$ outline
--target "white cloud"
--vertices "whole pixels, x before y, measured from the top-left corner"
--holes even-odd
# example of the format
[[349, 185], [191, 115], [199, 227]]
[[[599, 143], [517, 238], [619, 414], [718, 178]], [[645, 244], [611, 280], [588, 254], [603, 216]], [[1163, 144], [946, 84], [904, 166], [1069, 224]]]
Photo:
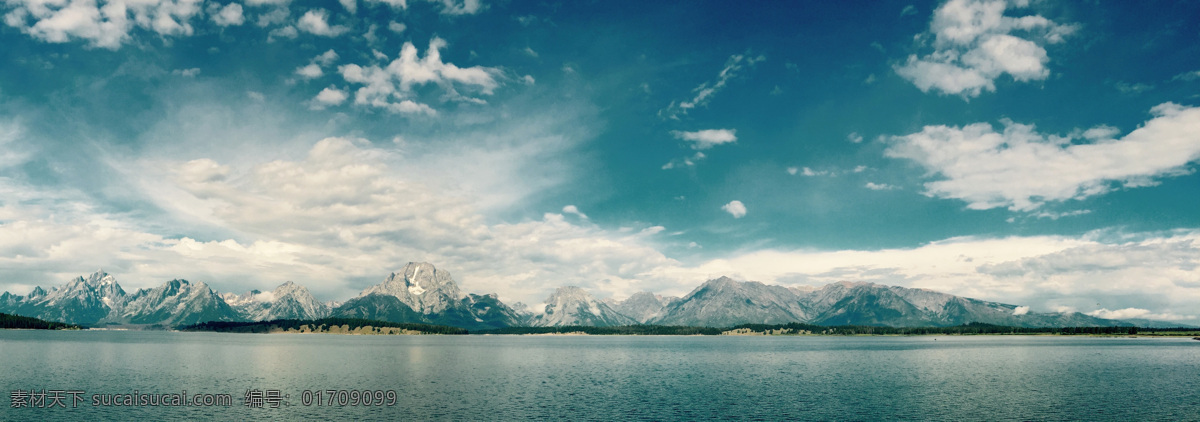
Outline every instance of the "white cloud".
[[[444, 175], [457, 172], [437, 157], [422, 157], [415, 161], [355, 139], [329, 138], [316, 143], [305, 158], [296, 161], [276, 160], [241, 169], [206, 159], [180, 163], [165, 162], [148, 166], [149, 172], [168, 171], [171, 177], [150, 177], [147, 182], [170, 184], [177, 193], [168, 202], [239, 233], [244, 240], [193, 240], [187, 238], [162, 246], [176, 257], [172, 262], [205, 262], [205, 271], [224, 276], [253, 272], [296, 280], [314, 280], [328, 288], [329, 281], [363, 276], [373, 282], [408, 260], [427, 260], [455, 274], [456, 279], [467, 291], [482, 292], [500, 291], [509, 300], [541, 299], [557, 283], [581, 283], [602, 292], [632, 291], [651, 267], [677, 264], [646, 244], [646, 237], [663, 229], [652, 226], [624, 234], [567, 222], [562, 214], [546, 213], [540, 220], [488, 224], [477, 206], [479, 196], [460, 189], [445, 189], [459, 182], [434, 185], [407, 175], [433, 173], [428, 180], [444, 180]], [[364, 284], [339, 293], [348, 296]], [[179, 277], [199, 270], [180, 270]], [[575, 207], [564, 207], [564, 212], [580, 211]], [[448, 158], [460, 160], [461, 151]], [[498, 161], [515, 161], [506, 155]], [[518, 167], [529, 167], [528, 163], [514, 163]]]
[[348, 94], [344, 91], [336, 87], [330, 86], [321, 90], [313, 100], [312, 108], [317, 109], [323, 109], [327, 107], [339, 105], [346, 101]]
[[574, 205], [568, 205], [563, 207], [562, 212], [564, 213], [576, 215], [582, 219], [588, 219], [587, 215], [578, 210], [578, 208]]
[[660, 226], [652, 226], [642, 230], [639, 234], [645, 236], [655, 235], [664, 231], [666, 227]]
[[1171, 80], [1174, 81], [1182, 81], [1189, 82], [1200, 79], [1200, 70], [1195, 71], [1185, 72], [1174, 76]]
[[404, 32], [407, 28], [406, 24], [399, 22], [391, 21], [388, 25], [388, 29], [393, 32], [398, 34]]
[[521, 79], [522, 83], [526, 84], [527, 85], [534, 85], [536, 82], [533, 76], [529, 75], [524, 75]]
[[868, 167], [864, 165], [858, 165], [851, 171], [854, 173], [861, 173], [868, 169]]
[[1087, 139], [1075, 133], [1064, 137], [1037, 133], [1033, 126], [1004, 121], [1004, 132], [996, 132], [989, 123], [977, 123], [962, 127], [927, 126], [919, 133], [893, 137], [884, 155], [911, 160], [943, 179], [926, 183], [926, 196], [964, 200], [972, 210], [1006, 207], [1014, 211], [1028, 211], [1038, 208], [1046, 202], [1085, 198], [1106, 193], [1118, 187], [1130, 188], [1156, 185], [1156, 179], [1191, 173], [1186, 165], [1200, 158], [1200, 108], [1164, 103], [1151, 109], [1152, 118], [1137, 129], [1118, 139], [1115, 132], [1105, 127], [1082, 132], [1098, 138]]
[[531, 57], [535, 58], [539, 57], [539, 54], [531, 48], [527, 46], [523, 51], [525, 54], [530, 56]]
[[1028, 306], [1019, 306], [1014, 309], [1014, 310], [1012, 314], [1015, 315], [1024, 315], [1030, 312], [1031, 308]]
[[1088, 315], [1100, 318], [1111, 319], [1124, 319], [1137, 318], [1168, 321], [1194, 320], [1198, 317], [1195, 315], [1181, 315], [1170, 313], [1155, 314], [1148, 310], [1137, 308], [1127, 308], [1115, 310], [1110, 310], [1106, 308], [1102, 308], [1097, 310], [1085, 313]]
[[[440, 14], [454, 16], [475, 14], [481, 12], [485, 7], [481, 0], [425, 0], [423, 1], [440, 5]], [[404, 10], [408, 8], [408, 0], [366, 0], [369, 2], [386, 4], [392, 8], [398, 10]]]
[[663, 165], [660, 169], [667, 170], [677, 168], [692, 167], [707, 157], [703, 152], [697, 151], [695, 154], [689, 157], [677, 158]]
[[863, 186], [866, 188], [872, 190], [880, 191], [885, 190], [894, 190], [899, 188], [895, 186], [887, 184], [877, 184], [872, 182], [868, 182]]
[[198, 75], [202, 70], [198, 68], [190, 68], [188, 69], [177, 69], [172, 71], [172, 74], [181, 76], [186, 77], [194, 77]]
[[801, 171], [802, 175], [807, 177], [822, 176], [828, 175], [831, 173], [828, 171], [816, 171], [808, 167], [803, 167]]
[[736, 219], [744, 217], [747, 213], [747, 210], [745, 206], [740, 200], [734, 200], [722, 206], [721, 209], [727, 212], [731, 215]]
[[725, 65], [719, 73], [716, 80], [703, 83], [693, 90], [694, 95], [690, 100], [674, 101], [665, 108], [658, 112], [659, 117], [678, 120], [679, 116], [688, 114], [690, 110], [699, 106], [706, 106], [714, 95], [725, 88], [729, 81], [735, 77], [746, 65], [753, 66], [757, 63], [765, 60], [765, 56], [760, 56], [748, 58], [744, 55], [733, 55], [727, 60]]
[[268, 41], [273, 41], [278, 38], [282, 38], [293, 39], [297, 38], [299, 34], [295, 27], [289, 25], [272, 30], [268, 35]]
[[736, 130], [732, 129], [710, 129], [692, 132], [678, 131], [672, 131], [671, 134], [677, 139], [692, 142], [691, 148], [697, 150], [706, 150], [718, 145], [737, 142]]
[[245, 20], [243, 14], [243, 9], [240, 3], [229, 3], [223, 7], [216, 13], [211, 15], [211, 18], [216, 25], [224, 27], [229, 26], [238, 26], [243, 24]]
[[316, 9], [306, 12], [298, 21], [296, 26], [299, 30], [320, 36], [331, 37], [335, 37], [340, 35], [349, 31], [348, 27], [338, 25], [330, 26], [328, 22], [328, 12], [323, 9]]
[[329, 66], [336, 62], [339, 58], [339, 56], [332, 48], [324, 53], [313, 58], [312, 62], [320, 65], [321, 66]]
[[1125, 94], [1139, 94], [1154, 89], [1154, 85], [1139, 83], [1127, 83], [1129, 82], [1118, 81], [1112, 85], [1119, 91]]
[[60, 0], [54, 1], [32, 0], [9, 0], [5, 2], [11, 9], [4, 17], [5, 24], [42, 41], [54, 43], [62, 43], [78, 40], [87, 41], [90, 46], [115, 50], [130, 39], [134, 29], [142, 29], [163, 37], [191, 36], [194, 31], [190, 20], [202, 13], [200, 0], [149, 0], [137, 2], [107, 2], [101, 5], [92, 0]]
[[341, 5], [345, 8], [347, 12], [353, 15], [357, 13], [357, 0], [338, 0]]
[[248, 6], [260, 7], [263, 6], [285, 6], [291, 2], [291, 0], [245, 0], [245, 4]]
[[[481, 0], [440, 0], [442, 6], [441, 13], [448, 15], [466, 15], [475, 14], [484, 9], [484, 7]], [[431, 1], [437, 2], [438, 0], [428, 0]]]
[[[259, 13], [257, 18], [255, 21], [256, 26], [264, 28], [274, 25], [282, 24], [290, 19], [290, 9], [286, 6], [286, 2], [282, 2], [281, 4], [275, 5], [268, 12]], [[256, 6], [250, 2], [247, 1], [245, 6]]]
[[1041, 211], [1033, 215], [1039, 219], [1046, 219], [1057, 220], [1060, 218], [1077, 216], [1084, 215], [1091, 213], [1091, 210], [1074, 210], [1076, 211], [1060, 212]]
[[797, 167], [788, 167], [786, 170], [788, 174], [793, 175], [794, 175], [798, 174], [799, 170], [799, 168]]
[[847, 140], [852, 143], [860, 143], [863, 141], [863, 137], [856, 132], [852, 132], [847, 136]]
[[339, 71], [347, 83], [362, 86], [355, 91], [355, 104], [380, 108], [396, 113], [420, 113], [433, 115], [437, 112], [428, 105], [418, 102], [412, 87], [427, 84], [434, 84], [440, 87], [444, 93], [443, 97], [455, 101], [483, 103], [482, 99], [461, 94], [458, 89], [466, 89], [482, 95], [491, 95], [499, 85], [496, 76], [501, 72], [494, 68], [479, 66], [463, 68], [442, 61], [439, 50], [447, 45], [441, 38], [432, 38], [424, 58], [420, 58], [416, 48], [408, 41], [402, 46], [399, 57], [385, 66], [348, 64], [339, 67]]
[[307, 79], [313, 79], [321, 77], [324, 74], [322, 70], [318, 65], [314, 63], [310, 63], [295, 70], [295, 74], [299, 75]]
[[[960, 95], [966, 98], [978, 96], [983, 91], [995, 91], [995, 80], [1005, 74], [1020, 82], [1046, 79], [1049, 75], [1047, 52], [1042, 45], [1063, 42], [1063, 37], [1075, 32], [1076, 26], [1057, 24], [1039, 15], [1015, 17], [1004, 15], [1010, 4], [1003, 0], [951, 0], [937, 9], [930, 25], [934, 51], [924, 56], [910, 55], [904, 64], [895, 66], [895, 71], [924, 92], [935, 90], [945, 94]], [[1014, 3], [1016, 9], [1024, 7]]]
[[[774, 284], [814, 286], [846, 279], [935, 290], [968, 297], [1028, 306], [1030, 313], [1072, 308], [1093, 312], [1126, 312], [1120, 316], [1193, 321], [1200, 290], [1200, 230], [1132, 234], [1096, 232], [1079, 236], [959, 237], [910, 248], [871, 250], [748, 250], [705, 261], [681, 262], [663, 255], [651, 235], [665, 232], [650, 224], [624, 231], [607, 230], [590, 223], [572, 224], [562, 213], [514, 223], [489, 222], [486, 202], [525, 204], [528, 193], [505, 192], [499, 201], [486, 196], [524, 179], [538, 190], [547, 186], [518, 171], [551, 162], [535, 153], [564, 143], [564, 139], [514, 131], [513, 139], [542, 139], [533, 145], [506, 150], [497, 144], [479, 145], [476, 153], [455, 144], [440, 155], [403, 155], [358, 139], [328, 138], [313, 145], [305, 157], [233, 163], [212, 159], [135, 161], [127, 167], [139, 169], [127, 187], [148, 192], [166, 210], [186, 209], [192, 219], [212, 222], [232, 235], [169, 238], [130, 223], [126, 214], [109, 215], [97, 212], [80, 197], [50, 198], [51, 192], [23, 190], [11, 180], [0, 181], [0, 280], [33, 280], [40, 284], [57, 283], [101, 265], [117, 275], [127, 289], [148, 287], [179, 276], [231, 289], [266, 288], [293, 279], [329, 299], [345, 299], [408, 261], [430, 261], [453, 274], [465, 291], [501, 293], [502, 300], [536, 302], [558, 285], [580, 284], [601, 295], [648, 290], [671, 295], [683, 295], [705, 280], [724, 275]], [[10, 151], [22, 136], [19, 130], [0, 131], [1, 151]], [[0, 282], [0, 290], [27, 292], [33, 285]], [[522, 120], [511, 127], [521, 130], [537, 124]], [[479, 162], [468, 170], [450, 163]], [[736, 217], [735, 208], [735, 200], [722, 208]], [[505, 128], [488, 128], [491, 133], [509, 133]]]

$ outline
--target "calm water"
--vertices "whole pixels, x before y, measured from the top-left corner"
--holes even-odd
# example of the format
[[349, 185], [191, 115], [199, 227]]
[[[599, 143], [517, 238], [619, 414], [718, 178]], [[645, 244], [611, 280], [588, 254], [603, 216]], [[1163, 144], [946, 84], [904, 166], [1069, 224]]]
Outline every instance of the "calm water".
[[[821, 420], [1200, 420], [1200, 342], [1188, 339], [1023, 337], [728, 337], [364, 336], [216, 334], [212, 333], [0, 331], [0, 383], [5, 399], [0, 404], [0, 420], [257, 419], [611, 420], [786, 419]], [[233, 397], [232, 407], [91, 407], [91, 394], [134, 393], [226, 393]], [[303, 390], [395, 390], [396, 400], [393, 406], [303, 406]], [[36, 409], [11, 407], [12, 390], [83, 390], [85, 401], [77, 408]], [[291, 405], [279, 408], [247, 408], [242, 404], [247, 389], [279, 390]]]

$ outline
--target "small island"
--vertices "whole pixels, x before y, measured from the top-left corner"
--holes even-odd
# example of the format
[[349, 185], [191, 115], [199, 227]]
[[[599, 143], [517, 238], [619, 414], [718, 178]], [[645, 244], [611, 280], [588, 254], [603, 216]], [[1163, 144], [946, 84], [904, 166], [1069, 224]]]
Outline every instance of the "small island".
[[47, 321], [36, 318], [0, 313], [0, 329], [26, 329], [49, 330], [79, 330], [81, 327], [77, 325], [51, 321]]

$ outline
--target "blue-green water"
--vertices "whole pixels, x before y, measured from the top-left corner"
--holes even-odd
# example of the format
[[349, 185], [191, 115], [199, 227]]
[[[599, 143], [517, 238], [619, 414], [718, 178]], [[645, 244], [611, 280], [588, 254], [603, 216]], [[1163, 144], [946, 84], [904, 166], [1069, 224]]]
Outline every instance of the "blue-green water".
[[[713, 419], [782, 420], [1200, 420], [1200, 341], [1185, 339], [1064, 337], [1044, 336], [900, 337], [459, 336], [387, 336], [275, 335], [154, 332], [56, 332], [0, 330], [0, 386], [6, 399], [0, 406], [0, 420], [118, 420], [207, 419], [230, 420], [360, 419], [389, 420], [692, 420]], [[92, 406], [91, 395], [134, 393], [230, 394], [234, 401], [231, 407], [130, 407]], [[396, 402], [390, 406], [303, 405], [303, 390], [394, 390]], [[73, 408], [12, 408], [13, 390], [81, 390], [84, 401]], [[249, 408], [243, 405], [246, 390], [279, 390], [289, 405], [278, 408]]]

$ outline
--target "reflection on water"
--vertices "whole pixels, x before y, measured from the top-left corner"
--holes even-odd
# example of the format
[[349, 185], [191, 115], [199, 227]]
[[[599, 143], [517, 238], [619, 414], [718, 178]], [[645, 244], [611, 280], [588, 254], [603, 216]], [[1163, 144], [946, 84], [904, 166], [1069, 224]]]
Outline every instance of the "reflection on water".
[[[78, 408], [36, 409], [11, 407], [7, 398], [0, 407], [0, 420], [110, 420], [178, 418], [236, 420], [318, 419], [581, 420], [813, 419], [862, 420], [1200, 420], [1200, 342], [1183, 339], [985, 336], [973, 337], [812, 337], [412, 336], [262, 335], [201, 333], [0, 331], [0, 385], [9, 399], [13, 390], [83, 390], [90, 400]], [[91, 407], [90, 394], [125, 394], [134, 392], [159, 394], [181, 392], [232, 395], [233, 407]], [[303, 406], [303, 390], [394, 390], [397, 398], [394, 406]], [[278, 408], [249, 408], [242, 405], [247, 390], [278, 390], [289, 405]]]

